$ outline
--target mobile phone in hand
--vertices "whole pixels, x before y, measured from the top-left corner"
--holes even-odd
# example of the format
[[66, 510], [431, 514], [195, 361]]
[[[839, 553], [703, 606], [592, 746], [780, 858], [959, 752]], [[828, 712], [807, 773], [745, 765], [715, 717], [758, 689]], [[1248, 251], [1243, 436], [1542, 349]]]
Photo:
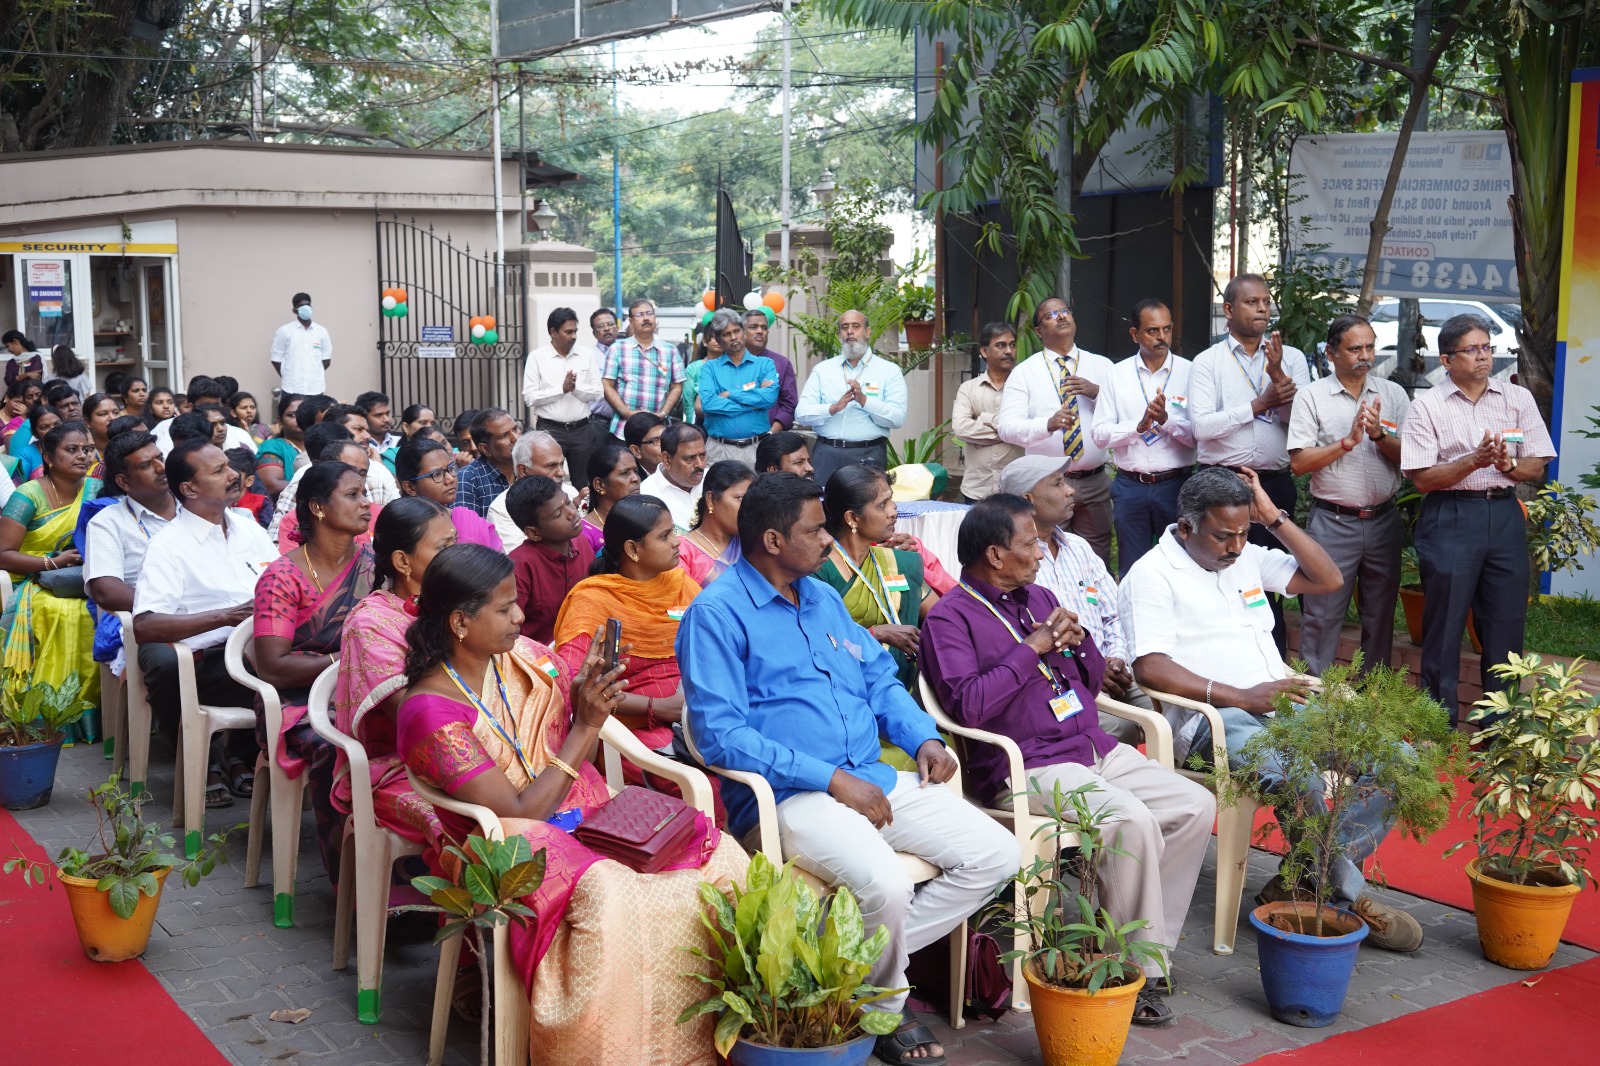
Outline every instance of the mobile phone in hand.
[[603, 650], [605, 671], [609, 672], [617, 666], [621, 631], [621, 624], [619, 620], [614, 618], [608, 618], [606, 625], [606, 630]]

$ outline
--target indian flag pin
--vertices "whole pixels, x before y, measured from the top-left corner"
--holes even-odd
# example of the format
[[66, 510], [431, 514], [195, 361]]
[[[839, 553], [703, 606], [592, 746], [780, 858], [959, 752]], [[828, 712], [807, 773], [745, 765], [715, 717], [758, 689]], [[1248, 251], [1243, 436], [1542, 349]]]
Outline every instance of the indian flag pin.
[[1504, 443], [1523, 443], [1525, 439], [1524, 432], [1521, 428], [1508, 428], [1503, 431], [1501, 435]]
[[559, 670], [549, 658], [541, 657], [536, 664], [537, 668], [552, 680], [558, 680], [559, 676]]
[[1246, 607], [1259, 607], [1267, 605], [1267, 600], [1261, 588], [1257, 587], [1249, 590], [1243, 590], [1241, 594]]
[[674, 621], [682, 621], [687, 607], [680, 606], [668, 608], [666, 612], [668, 618]]

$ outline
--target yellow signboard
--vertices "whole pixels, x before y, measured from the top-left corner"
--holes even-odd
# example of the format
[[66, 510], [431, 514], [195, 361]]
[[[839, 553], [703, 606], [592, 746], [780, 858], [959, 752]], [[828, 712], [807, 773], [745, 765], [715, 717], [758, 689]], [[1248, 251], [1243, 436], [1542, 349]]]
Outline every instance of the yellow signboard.
[[0, 241], [0, 253], [16, 253], [53, 255], [76, 253], [123, 255], [176, 254], [178, 250], [177, 244], [105, 242], [28, 241]]

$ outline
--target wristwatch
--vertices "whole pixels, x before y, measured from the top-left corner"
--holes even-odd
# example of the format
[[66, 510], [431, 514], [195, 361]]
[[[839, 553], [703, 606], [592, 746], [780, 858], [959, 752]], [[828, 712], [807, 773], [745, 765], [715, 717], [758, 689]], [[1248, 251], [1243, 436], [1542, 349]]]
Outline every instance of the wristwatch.
[[1284, 510], [1280, 510], [1278, 518], [1273, 522], [1266, 526], [1267, 531], [1274, 532], [1282, 525], [1290, 520], [1290, 514]]

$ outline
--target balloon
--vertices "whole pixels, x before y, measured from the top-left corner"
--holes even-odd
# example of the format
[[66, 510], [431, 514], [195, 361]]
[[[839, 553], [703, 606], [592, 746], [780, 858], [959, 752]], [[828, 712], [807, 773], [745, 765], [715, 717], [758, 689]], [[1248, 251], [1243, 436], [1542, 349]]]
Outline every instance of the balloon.
[[753, 311], [763, 306], [763, 301], [762, 294], [757, 290], [753, 290], [743, 298], [743, 305], [745, 309]]
[[776, 313], [772, 307], [768, 306], [764, 306], [759, 309], [765, 314], [769, 330], [773, 326], [776, 317]]
[[495, 317], [490, 315], [484, 315], [480, 320], [485, 328], [492, 331], [496, 329], [497, 323]]
[[403, 302], [399, 302], [393, 312], [393, 317], [407, 317], [409, 310], [408, 304]]
[[486, 345], [495, 345], [498, 341], [498, 334], [496, 330], [490, 329], [482, 334], [481, 342]]
[[710, 323], [714, 316], [714, 312], [709, 310], [708, 310], [703, 313], [698, 323], [703, 327]]
[[472, 337], [476, 340], [480, 340], [485, 337], [488, 332], [480, 320], [474, 319], [470, 329]]
[[714, 311], [716, 307], [716, 295], [714, 290], [707, 290], [703, 295], [701, 303], [709, 311]]
[[775, 313], [781, 313], [786, 305], [786, 301], [782, 294], [774, 291], [765, 294], [761, 302], [770, 310]]
[[381, 301], [382, 305], [385, 310], [392, 310], [398, 305], [393, 295], [385, 295]]
[[407, 291], [403, 288], [394, 288], [393, 293], [397, 303], [404, 304], [408, 301]]

